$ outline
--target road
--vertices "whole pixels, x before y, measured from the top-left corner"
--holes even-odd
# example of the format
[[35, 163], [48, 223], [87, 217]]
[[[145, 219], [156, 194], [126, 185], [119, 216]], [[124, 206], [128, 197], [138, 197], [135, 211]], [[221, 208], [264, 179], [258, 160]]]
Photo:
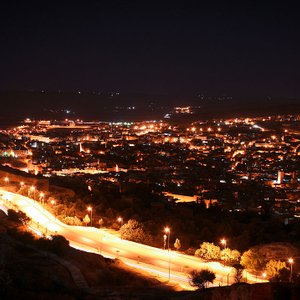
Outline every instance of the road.
[[[113, 235], [111, 230], [99, 229], [93, 227], [73, 226], [67, 225], [61, 222], [38, 202], [24, 196], [6, 191], [4, 188], [0, 188], [0, 205], [3, 210], [13, 207], [24, 212], [34, 221], [30, 223], [31, 229], [40, 234], [42, 233], [47, 235], [54, 234], [60, 234], [69, 240], [71, 246], [81, 250], [100, 254], [106, 257], [113, 258], [118, 258], [128, 265], [144, 273], [149, 273], [156, 276], [159, 280], [166, 281], [172, 285], [178, 285], [184, 289], [192, 289], [188, 281], [187, 273], [193, 269], [200, 269], [207, 268], [216, 273], [215, 286], [232, 284], [234, 281], [233, 268], [225, 266], [217, 262], [205, 262], [196, 257], [182, 254], [175, 251], [170, 251], [144, 245], [121, 239], [116, 231]], [[264, 279], [255, 277], [249, 273], [245, 274], [248, 283], [265, 282]]]

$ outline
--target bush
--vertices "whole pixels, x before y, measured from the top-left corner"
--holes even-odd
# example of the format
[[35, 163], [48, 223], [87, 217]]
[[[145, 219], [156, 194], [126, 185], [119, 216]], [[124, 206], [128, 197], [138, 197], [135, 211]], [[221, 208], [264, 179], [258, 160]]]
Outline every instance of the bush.
[[23, 223], [21, 224], [26, 224], [30, 219], [26, 214], [20, 211], [16, 212], [15, 210], [10, 209], [9, 208], [7, 212], [8, 218], [9, 220], [14, 222]]
[[253, 249], [247, 250], [249, 251], [244, 252], [241, 258], [240, 262], [242, 266], [251, 271], [260, 271], [264, 268], [265, 264], [265, 260], [263, 256], [257, 251]]
[[243, 280], [243, 273], [244, 267], [240, 264], [235, 264], [233, 265], [234, 271], [234, 277], [235, 283], [241, 283]]
[[220, 258], [221, 252], [220, 247], [215, 245], [212, 243], [205, 242], [200, 245], [200, 249], [197, 249], [195, 252], [195, 256], [197, 256], [207, 260], [219, 260]]
[[199, 270], [192, 270], [189, 275], [189, 281], [191, 286], [196, 287], [199, 289], [203, 289], [202, 290], [206, 288], [209, 282], [212, 283], [215, 279], [216, 278], [215, 273], [209, 270], [206, 269], [198, 271]]
[[50, 241], [50, 246], [49, 250], [55, 253], [55, 254], [62, 255], [66, 253], [69, 249], [70, 248], [69, 243], [69, 241], [64, 237], [60, 235], [55, 235], [54, 237], [53, 235], [51, 242]]
[[266, 265], [266, 271], [268, 278], [272, 281], [283, 281], [282, 275], [284, 275], [284, 271], [281, 270], [286, 269], [289, 273], [289, 271], [285, 262], [280, 261], [276, 260], [270, 260]]
[[151, 243], [152, 239], [151, 235], [146, 232], [142, 224], [137, 221], [133, 219], [130, 219], [127, 223], [122, 226], [120, 230], [121, 237], [125, 239], [140, 243], [149, 244]]
[[221, 251], [221, 260], [223, 260], [226, 264], [230, 264], [237, 263], [239, 260], [240, 256], [240, 252], [236, 250], [231, 250], [230, 248], [226, 248]]

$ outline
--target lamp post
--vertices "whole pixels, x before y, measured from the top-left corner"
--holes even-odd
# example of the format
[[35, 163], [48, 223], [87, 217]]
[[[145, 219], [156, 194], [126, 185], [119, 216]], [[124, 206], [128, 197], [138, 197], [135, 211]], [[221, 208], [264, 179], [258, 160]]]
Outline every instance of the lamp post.
[[168, 263], [168, 279], [170, 282], [170, 250], [169, 246], [170, 238], [170, 229], [169, 227], [165, 227], [164, 231], [166, 236], [167, 243], [168, 255], [169, 256]]
[[6, 184], [6, 186], [9, 182], [9, 178], [7, 177], [5, 177], [4, 180]]
[[288, 261], [288, 262], [290, 265], [290, 282], [292, 282], [292, 277], [293, 267], [294, 259], [293, 258], [289, 258]]
[[[123, 225], [123, 218], [122, 217], [118, 217], [117, 221], [120, 223], [120, 230]], [[122, 238], [122, 231], [121, 233], [121, 240]]]
[[164, 245], [164, 249], [166, 249], [166, 246], [167, 236], [165, 233], [163, 236]]
[[22, 180], [20, 183], [20, 187], [23, 187], [24, 186], [24, 182]]
[[87, 209], [88, 212], [90, 212], [91, 220], [91, 227], [92, 225], [92, 214], [93, 210], [91, 206], [88, 206]]
[[44, 202], [44, 194], [42, 191], [39, 196], [40, 196], [40, 200], [43, 206]]
[[220, 243], [223, 245], [224, 249], [227, 247], [227, 242], [225, 238], [221, 239]]
[[120, 227], [124, 226], [123, 225], [123, 218], [122, 217], [118, 217], [117, 221], [120, 223]]
[[[56, 203], [56, 202], [53, 198], [50, 202], [52, 206], [53, 208], [54, 206]], [[53, 210], [55, 219], [56, 219], [56, 213], [54, 208]]]
[[31, 186], [30, 189], [30, 191], [34, 192], [33, 193], [33, 200], [35, 200], [35, 186]]

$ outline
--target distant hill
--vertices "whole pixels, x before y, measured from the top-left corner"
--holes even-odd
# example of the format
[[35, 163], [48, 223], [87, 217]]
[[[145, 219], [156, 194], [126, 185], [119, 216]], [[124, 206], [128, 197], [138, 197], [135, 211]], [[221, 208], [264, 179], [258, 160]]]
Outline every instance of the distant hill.
[[253, 98], [241, 97], [237, 98], [227, 97], [218, 97], [159, 95], [104, 93], [80, 92], [58, 92], [36, 91], [0, 91], [0, 101], [1, 105], [0, 124], [3, 126], [13, 124], [17, 121], [28, 117], [33, 118], [37, 118], [58, 119], [67, 118], [71, 119], [80, 118], [92, 120], [113, 121], [130, 121], [156, 119], [162, 119], [165, 114], [171, 111], [174, 106], [185, 106], [189, 105], [198, 107], [197, 114], [189, 116], [191, 120], [199, 119], [262, 115], [271, 114], [277, 114], [300, 113], [300, 99], [280, 98]]

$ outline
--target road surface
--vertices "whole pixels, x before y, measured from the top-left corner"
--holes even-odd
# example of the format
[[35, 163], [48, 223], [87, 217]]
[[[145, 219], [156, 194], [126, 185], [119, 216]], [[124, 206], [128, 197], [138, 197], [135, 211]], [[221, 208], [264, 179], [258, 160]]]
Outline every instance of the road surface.
[[[121, 239], [116, 231], [113, 235], [111, 230], [99, 229], [93, 227], [73, 226], [67, 225], [61, 222], [38, 202], [24, 196], [6, 191], [4, 188], [0, 188], [0, 209], [6, 210], [9, 208], [19, 209], [28, 215], [32, 220], [30, 224], [31, 229], [38, 233], [47, 235], [56, 234], [60, 234], [69, 240], [71, 246], [81, 250], [100, 254], [106, 257], [113, 258], [118, 258], [128, 265], [144, 273], [149, 273], [153, 276], [154, 275], [159, 279], [173, 285], [178, 285], [185, 289], [192, 289], [188, 280], [188, 272], [194, 269], [208, 268], [216, 274], [216, 279], [213, 286], [233, 284], [234, 280], [233, 269], [225, 266], [217, 262], [205, 262], [196, 257], [182, 254], [175, 251], [170, 251], [144, 245]], [[246, 273], [247, 283], [265, 282], [265, 280]]]

